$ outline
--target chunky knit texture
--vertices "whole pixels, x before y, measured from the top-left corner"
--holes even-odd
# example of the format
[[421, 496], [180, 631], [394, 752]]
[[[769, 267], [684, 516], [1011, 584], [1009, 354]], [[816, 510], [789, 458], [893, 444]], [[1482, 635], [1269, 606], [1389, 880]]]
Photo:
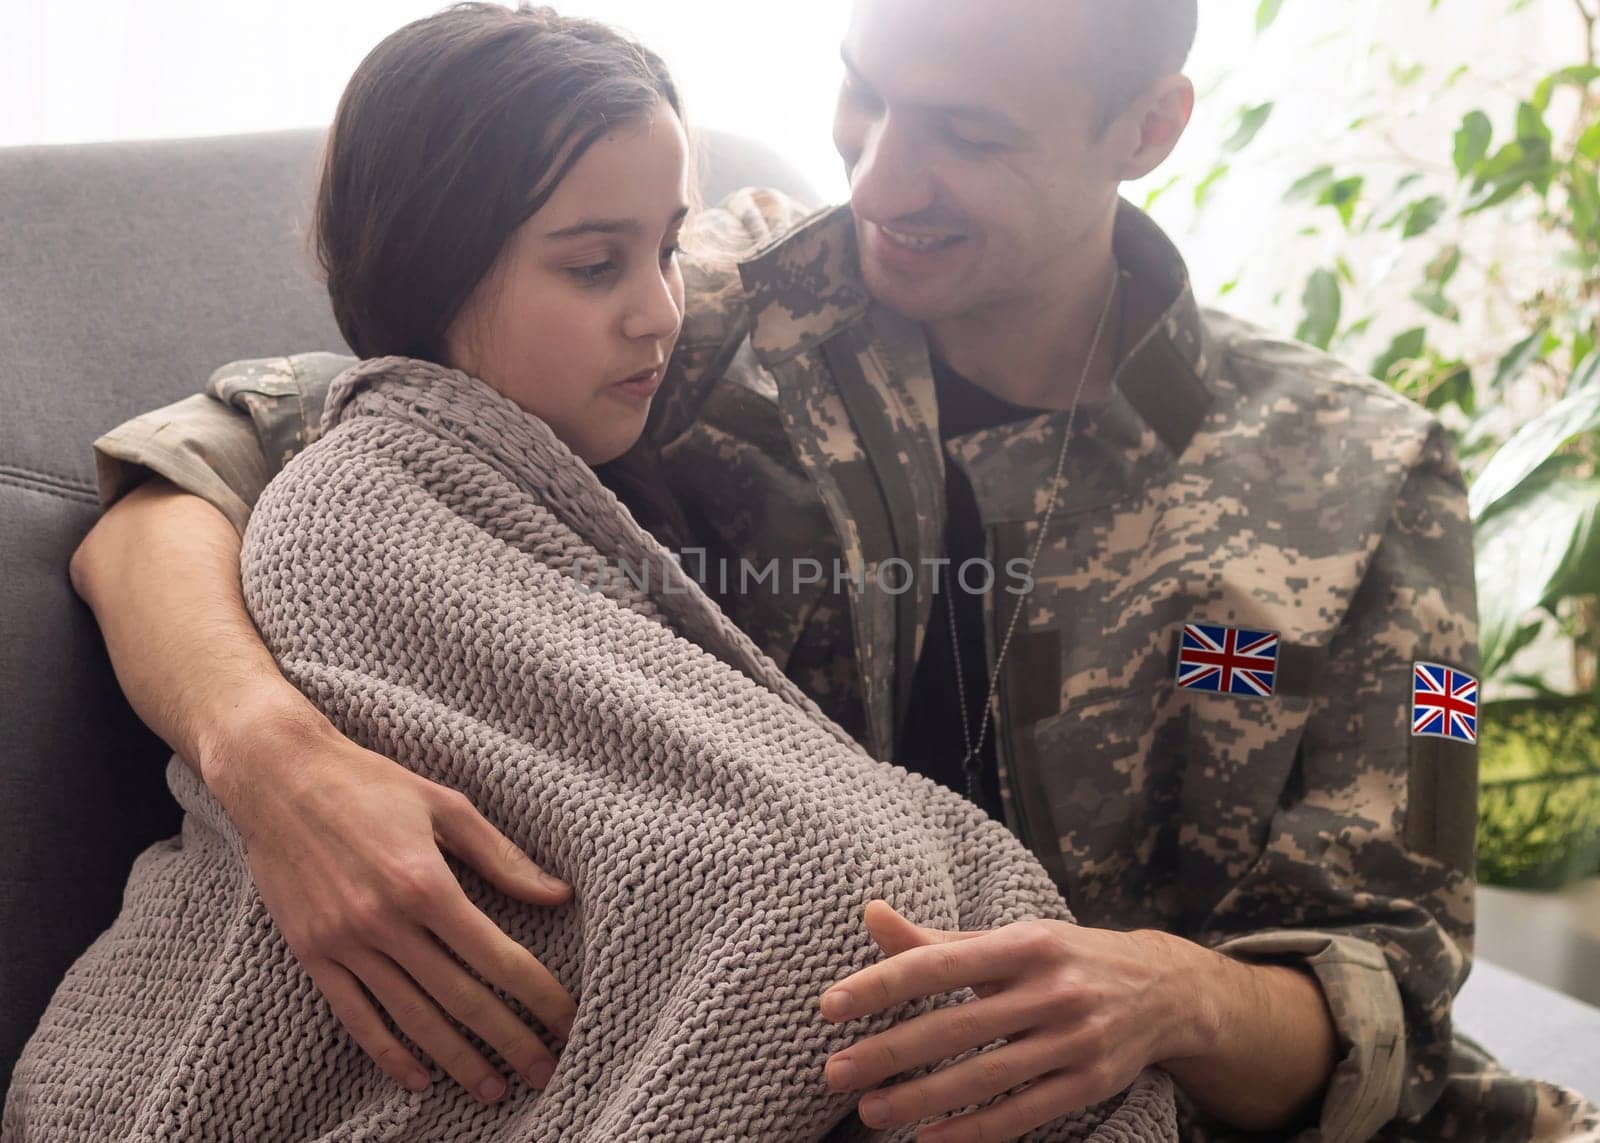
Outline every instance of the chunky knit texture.
[[[1071, 918], [1044, 870], [1004, 827], [935, 782], [874, 760], [836, 727], [731, 623], [546, 426], [472, 377], [393, 357], [359, 364], [334, 384], [322, 440], [293, 461], [265, 492], [246, 533], [242, 575], [249, 609], [284, 671], [350, 738], [466, 795], [496, 827], [575, 888], [574, 901], [556, 910], [518, 904], [462, 871], [468, 894], [579, 998], [579, 1015], [551, 1086], [542, 1095], [517, 1083], [499, 1105], [485, 1109], [436, 1069], [427, 1093], [402, 1092], [348, 1038], [288, 949], [250, 881], [239, 836], [202, 784], [175, 758], [167, 778], [187, 813], [181, 836], [155, 846], [136, 862], [120, 917], [70, 971], [20, 1062], [4, 1118], [5, 1139], [538, 1141], [908, 1139], [912, 1132], [868, 1133], [822, 1079], [826, 1055], [914, 1013], [969, 997], [965, 992], [839, 1028], [820, 1019], [817, 1000], [829, 984], [880, 959], [861, 922], [864, 904], [881, 896], [918, 924], [982, 930], [1029, 918]], [[1150, 1071], [1123, 1095], [1028, 1137], [1146, 1143], [1177, 1138], [1171, 1081]]]

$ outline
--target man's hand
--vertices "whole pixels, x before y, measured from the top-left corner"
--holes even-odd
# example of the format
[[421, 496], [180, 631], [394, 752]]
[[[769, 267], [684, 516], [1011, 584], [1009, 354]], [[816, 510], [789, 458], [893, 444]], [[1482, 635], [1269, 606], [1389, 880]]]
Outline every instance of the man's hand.
[[516, 999], [562, 1039], [569, 1035], [576, 1005], [552, 974], [472, 904], [443, 858], [446, 850], [470, 865], [501, 892], [536, 905], [557, 906], [570, 900], [570, 887], [546, 875], [457, 791], [435, 784], [345, 739], [320, 719], [305, 718], [280, 727], [263, 727], [224, 765], [207, 765], [209, 783], [245, 839], [251, 876], [290, 947], [356, 1042], [395, 1080], [414, 1091], [425, 1089], [429, 1078], [380, 1015], [379, 1007], [455, 1080], [486, 1104], [501, 1098], [507, 1087], [496, 1070], [457, 1029], [457, 1022], [475, 1032], [535, 1089], [547, 1086], [556, 1062], [536, 1034], [490, 989], [477, 981], [458, 960]]
[[[1120, 1093], [1149, 1065], [1164, 1065], [1203, 1111], [1245, 1130], [1279, 1130], [1301, 1114], [1324, 1086], [1334, 1064], [1332, 1024], [1315, 982], [1293, 968], [1246, 965], [1161, 931], [1115, 932], [1050, 921], [1021, 922], [990, 932], [946, 932], [913, 925], [882, 900], [867, 906], [865, 922], [887, 959], [835, 984], [821, 998], [822, 1015], [833, 1022], [859, 1019], [916, 999], [971, 988], [979, 998], [916, 1017], [831, 1056], [824, 1073], [834, 1090], [865, 1090], [907, 1070], [936, 1063], [1001, 1039], [1008, 1042], [926, 1076], [871, 1093], [858, 1106], [863, 1123], [878, 1129], [908, 1124], [986, 1102], [1028, 1081], [1028, 1090], [919, 1131], [918, 1140], [943, 1142], [1012, 1140], [1041, 1125]], [[1203, 1080], [1212, 1090], [1200, 1091], [1185, 1079]]]
[[989, 1100], [1029, 1080], [1029, 1090], [976, 1112], [922, 1130], [918, 1140], [1012, 1140], [1039, 1125], [1122, 1092], [1151, 1062], [1188, 1051], [1199, 1041], [1201, 1020], [1184, 997], [1181, 963], [1159, 933], [1117, 933], [1050, 921], [1023, 922], [989, 932], [957, 933], [922, 928], [909, 922], [884, 902], [874, 901], [866, 909], [867, 928], [889, 959], [840, 981], [821, 997], [823, 1017], [837, 1022], [864, 1017], [920, 998], [971, 987], [981, 999], [921, 1015], [831, 1056], [825, 1071], [834, 1090], [862, 1090], [907, 1070], [940, 1061], [1003, 1038], [1010, 1042], [927, 1076], [873, 1093], [862, 1100], [858, 1112], [866, 1125], [879, 1129], [913, 1123]]

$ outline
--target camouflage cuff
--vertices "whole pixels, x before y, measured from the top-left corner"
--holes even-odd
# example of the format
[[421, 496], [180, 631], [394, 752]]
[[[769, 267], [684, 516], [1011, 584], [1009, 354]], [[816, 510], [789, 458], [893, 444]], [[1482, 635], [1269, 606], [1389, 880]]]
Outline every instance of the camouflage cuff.
[[1405, 1039], [1404, 1012], [1398, 986], [1382, 953], [1375, 945], [1344, 934], [1314, 931], [1271, 931], [1235, 938], [1216, 947], [1217, 951], [1243, 961], [1300, 964], [1313, 973], [1326, 999], [1342, 1054], [1327, 1085], [1317, 1126], [1297, 1138], [1318, 1143], [1356, 1143], [1369, 1139], [1398, 1112], [1405, 1075]]
[[212, 373], [205, 391], [228, 408], [248, 417], [267, 467], [268, 479], [277, 474], [296, 454], [320, 437], [326, 399], [333, 379], [358, 362], [353, 357], [325, 352], [309, 352], [286, 356], [240, 360], [228, 363]]
[[101, 507], [108, 508], [152, 475], [163, 477], [183, 491], [201, 497], [220, 510], [242, 536], [249, 514], [250, 506], [266, 482], [264, 463], [249, 421], [208, 396], [199, 395], [119, 425], [93, 442]]

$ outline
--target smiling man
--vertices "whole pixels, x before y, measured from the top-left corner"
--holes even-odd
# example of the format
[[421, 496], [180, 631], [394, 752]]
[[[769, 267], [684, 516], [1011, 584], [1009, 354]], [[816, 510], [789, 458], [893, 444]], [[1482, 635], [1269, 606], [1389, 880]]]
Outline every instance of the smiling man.
[[[1052, 874], [1079, 920], [959, 934], [920, 929], [881, 904], [863, 918], [888, 956], [819, 999], [825, 1019], [853, 1020], [904, 1000], [971, 987], [978, 998], [863, 1039], [829, 1062], [827, 1082], [863, 1093], [862, 1121], [882, 1128], [982, 1105], [921, 1137], [1000, 1140], [1115, 1093], [1151, 1064], [1173, 1073], [1197, 1137], [1548, 1139], [1600, 1137], [1593, 1110], [1566, 1091], [1505, 1076], [1451, 1033], [1450, 1005], [1470, 962], [1475, 808], [1475, 615], [1466, 499], [1446, 433], [1428, 415], [1328, 358], [1198, 307], [1178, 251], [1117, 189], [1160, 165], [1185, 129], [1195, 95], [1181, 71], [1195, 32], [1196, 0], [857, 0], [834, 136], [851, 178], [851, 203], [810, 217], [772, 192], [743, 193], [695, 222], [700, 245], [760, 245], [733, 273], [725, 258], [690, 261], [687, 323], [645, 445], [681, 501], [708, 584], [755, 641], [870, 750], [958, 788], [1010, 826]], [[237, 535], [262, 482], [311, 437], [336, 358], [221, 370], [209, 394], [122, 427], [99, 442], [108, 501], [152, 475], [90, 534], [74, 565], [134, 704], [198, 768], [250, 838], [257, 880], [341, 883], [374, 908], [411, 909], [377, 871], [414, 860], [441, 874], [440, 839], [505, 890], [540, 900], [527, 867], [451, 804], [449, 826], [397, 833], [396, 799], [442, 818], [442, 805], [333, 732], [277, 674], [237, 600]], [[470, 934], [469, 907], [453, 883], [420, 898], [426, 928]], [[1004, 1045], [915, 1081], [884, 1084], [900, 1073], [1000, 1039]], [[319, 872], [314, 840], [337, 832], [363, 853]], [[447, 943], [470, 965], [491, 954], [466, 934]], [[726, 572], [778, 562], [776, 583]], [[346, 963], [371, 950], [328, 946], [312, 953]]]

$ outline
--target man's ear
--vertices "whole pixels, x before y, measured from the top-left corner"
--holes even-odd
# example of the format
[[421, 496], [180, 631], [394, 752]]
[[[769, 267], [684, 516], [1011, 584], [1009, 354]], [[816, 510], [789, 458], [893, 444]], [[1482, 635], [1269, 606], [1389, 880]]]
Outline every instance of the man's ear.
[[1117, 173], [1120, 181], [1131, 181], [1144, 177], [1157, 168], [1171, 153], [1188, 125], [1194, 108], [1195, 94], [1192, 82], [1185, 75], [1173, 74], [1158, 79], [1123, 112], [1113, 130], [1128, 141], [1128, 148], [1123, 157]]

